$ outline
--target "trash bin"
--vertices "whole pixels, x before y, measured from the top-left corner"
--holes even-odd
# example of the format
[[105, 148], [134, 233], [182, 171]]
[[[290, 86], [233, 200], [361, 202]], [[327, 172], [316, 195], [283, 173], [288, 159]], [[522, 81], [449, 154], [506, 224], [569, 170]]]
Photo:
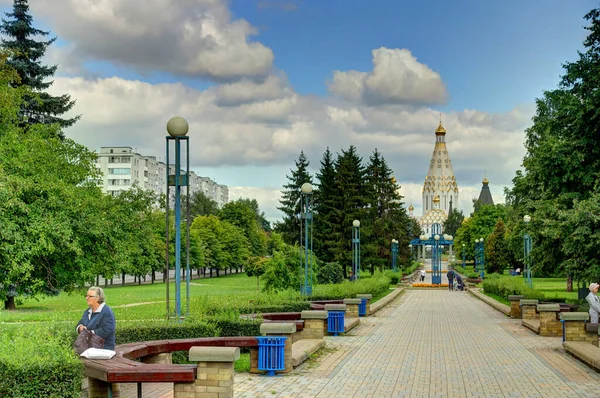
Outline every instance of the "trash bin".
[[258, 341], [258, 370], [267, 371], [267, 376], [274, 376], [276, 371], [285, 370], [284, 351], [286, 337], [282, 336], [261, 336], [256, 337]]
[[328, 313], [328, 327], [327, 331], [334, 334], [335, 337], [340, 333], [344, 333], [344, 311], [333, 311], [329, 310]]
[[366, 316], [367, 314], [366, 315], [367, 310], [366, 309], [367, 303], [367, 299], [365, 298], [361, 298], [361, 304], [359, 304], [359, 316], [362, 317]]

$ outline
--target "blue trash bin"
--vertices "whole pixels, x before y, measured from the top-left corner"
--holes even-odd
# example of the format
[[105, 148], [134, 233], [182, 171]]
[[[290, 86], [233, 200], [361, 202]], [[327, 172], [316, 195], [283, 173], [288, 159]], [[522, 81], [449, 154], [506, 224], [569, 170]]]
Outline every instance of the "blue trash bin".
[[345, 311], [328, 311], [328, 332], [334, 334], [334, 336], [338, 336], [338, 334], [344, 332], [344, 317]]
[[359, 316], [362, 317], [366, 316], [367, 314], [366, 315], [367, 310], [366, 309], [367, 303], [367, 299], [363, 298], [361, 298], [361, 304], [359, 304]]
[[258, 370], [267, 371], [267, 376], [274, 376], [276, 371], [280, 371], [285, 370], [284, 351], [286, 337], [282, 336], [261, 336], [256, 337], [258, 341]]

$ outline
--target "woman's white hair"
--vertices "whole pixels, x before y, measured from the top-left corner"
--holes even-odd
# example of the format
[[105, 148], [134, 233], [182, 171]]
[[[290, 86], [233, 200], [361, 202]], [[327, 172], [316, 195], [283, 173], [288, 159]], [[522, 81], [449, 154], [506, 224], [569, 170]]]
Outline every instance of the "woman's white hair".
[[94, 292], [98, 299], [98, 303], [102, 304], [103, 303], [105, 302], [105, 295], [103, 289], [99, 287], [98, 287], [93, 286], [89, 288], [88, 291], [94, 291]]
[[589, 286], [589, 290], [592, 291], [597, 288], [600, 287], [600, 285], [597, 283], [591, 283]]

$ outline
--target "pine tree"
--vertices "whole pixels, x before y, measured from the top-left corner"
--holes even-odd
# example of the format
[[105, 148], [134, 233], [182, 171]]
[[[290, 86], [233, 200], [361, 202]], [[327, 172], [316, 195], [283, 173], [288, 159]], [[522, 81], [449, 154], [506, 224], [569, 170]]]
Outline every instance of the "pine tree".
[[335, 168], [331, 151], [327, 148], [320, 163], [321, 167], [316, 175], [315, 206], [315, 216], [318, 217], [318, 222], [314, 224], [314, 231], [315, 252], [320, 259], [326, 262], [330, 262], [334, 261], [332, 234], [335, 217], [334, 199], [336, 195], [335, 180]]
[[[355, 147], [352, 144], [349, 149], [339, 154], [335, 162], [335, 168], [336, 172], [335, 179], [335, 195], [332, 199], [332, 208], [335, 209], [332, 218], [332, 251], [334, 256], [334, 260], [342, 264], [345, 278], [348, 276], [347, 272], [351, 264], [351, 256], [352, 222], [356, 219], [360, 220], [364, 218], [364, 211], [363, 210], [365, 202], [364, 189], [364, 167], [362, 164], [362, 159], [358, 154]], [[364, 236], [361, 228], [361, 241]]]
[[446, 220], [443, 224], [443, 232], [446, 234], [455, 236], [458, 229], [464, 220], [464, 215], [462, 210], [452, 209]]
[[300, 218], [299, 220], [300, 209], [301, 185], [307, 182], [312, 183], [312, 178], [307, 170], [310, 163], [302, 150], [298, 159], [295, 163], [296, 169], [291, 171], [291, 176], [286, 176], [289, 182], [284, 187], [280, 201], [281, 205], [278, 209], [284, 213], [283, 220], [275, 225], [275, 230], [281, 234], [287, 244], [300, 244], [299, 238], [300, 232]]
[[[4, 13], [9, 19], [2, 19], [0, 30], [8, 39], [2, 39], [2, 47], [11, 54], [7, 64], [16, 70], [21, 80], [15, 86], [28, 86], [33, 92], [26, 95], [20, 113], [22, 120], [22, 126], [26, 127], [33, 124], [50, 124], [57, 123], [63, 128], [71, 126], [78, 120], [79, 116], [69, 119], [64, 119], [59, 117], [70, 110], [75, 103], [68, 94], [55, 97], [45, 92], [54, 82], [46, 80], [54, 76], [58, 65], [50, 66], [41, 65], [41, 61], [47, 49], [57, 38], [53, 38], [47, 41], [36, 41], [35, 38], [49, 36], [49, 31], [44, 31], [34, 28], [32, 24], [33, 19], [29, 12], [28, 0], [14, 0], [12, 12]], [[58, 134], [63, 137], [62, 133]]]

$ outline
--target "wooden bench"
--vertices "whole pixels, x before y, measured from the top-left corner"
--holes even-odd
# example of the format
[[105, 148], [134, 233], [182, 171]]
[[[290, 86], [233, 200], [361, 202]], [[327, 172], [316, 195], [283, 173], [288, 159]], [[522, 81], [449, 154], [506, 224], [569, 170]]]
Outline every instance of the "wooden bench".
[[115, 348], [117, 355], [109, 360], [82, 359], [84, 366], [85, 375], [89, 378], [90, 386], [89, 398], [98, 397], [112, 397], [114, 393], [113, 383], [137, 383], [137, 397], [143, 397], [142, 383], [154, 382], [159, 383], [169, 382], [180, 383], [193, 383], [196, 378], [197, 364], [187, 364], [181, 365], [165, 363], [144, 363], [143, 358], [178, 351], [186, 351], [195, 346], [230, 347], [258, 347], [258, 340], [254, 337], [212, 337], [210, 338], [199, 338], [138, 342], [120, 345]]

